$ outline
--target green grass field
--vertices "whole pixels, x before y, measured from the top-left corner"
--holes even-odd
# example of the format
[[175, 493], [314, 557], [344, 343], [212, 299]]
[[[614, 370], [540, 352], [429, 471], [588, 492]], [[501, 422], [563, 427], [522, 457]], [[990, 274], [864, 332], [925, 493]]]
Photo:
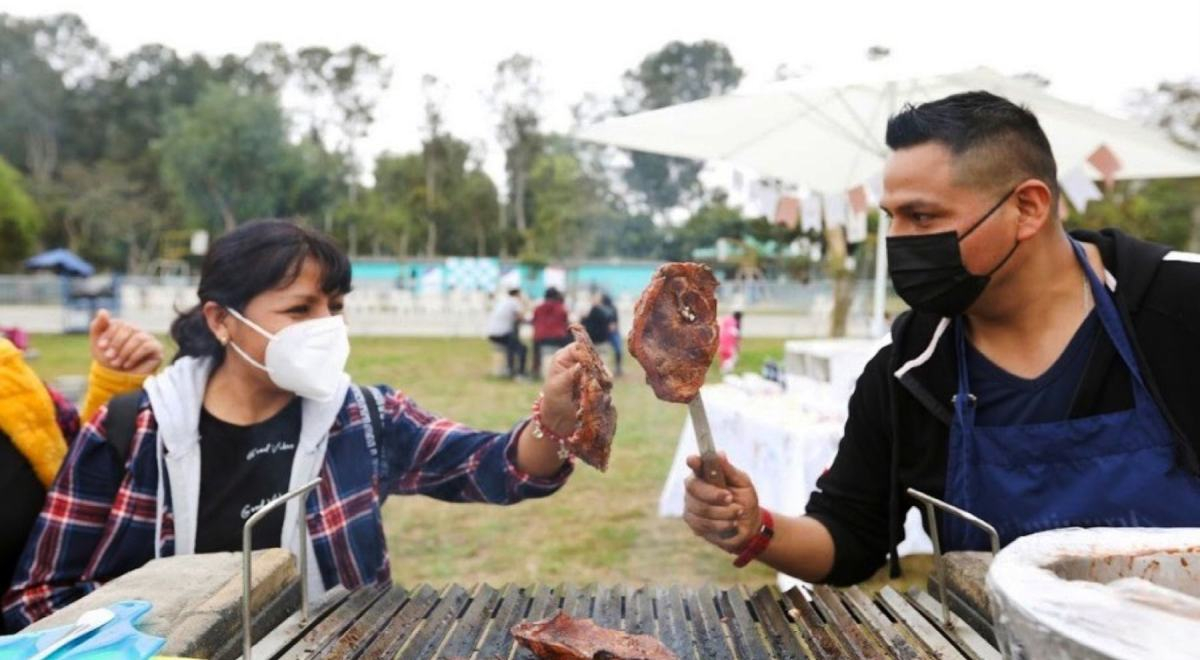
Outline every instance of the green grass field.
[[[615, 385], [615, 401], [619, 411], [619, 426], [609, 470], [604, 475], [582, 464], [564, 488], [555, 496], [510, 507], [448, 504], [421, 497], [391, 497], [383, 511], [394, 579], [405, 584], [573, 582], [766, 584], [774, 580], [774, 572], [760, 565], [734, 570], [727, 555], [694, 537], [680, 520], [657, 517], [657, 502], [685, 417], [685, 406], [661, 403], [644, 384], [637, 363], [626, 356], [627, 374]], [[491, 349], [484, 340], [383, 338], [354, 338], [349, 370], [358, 383], [385, 383], [403, 390], [429, 410], [481, 428], [506, 429], [526, 414], [539, 389], [536, 383], [513, 383], [488, 377]], [[44, 378], [85, 373], [87, 359], [86, 337], [34, 336], [33, 344], [42, 354], [32, 364]], [[758, 370], [766, 358], [782, 358], [783, 340], [746, 340], [739, 369]]]

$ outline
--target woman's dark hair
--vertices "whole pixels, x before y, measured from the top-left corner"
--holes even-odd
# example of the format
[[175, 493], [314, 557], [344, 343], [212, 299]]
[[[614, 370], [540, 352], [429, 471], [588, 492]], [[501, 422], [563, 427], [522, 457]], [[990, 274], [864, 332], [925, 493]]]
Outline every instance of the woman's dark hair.
[[564, 298], [561, 293], [556, 287], [547, 287], [544, 294], [544, 300], [551, 300], [560, 301]]
[[224, 356], [224, 349], [209, 329], [203, 313], [203, 305], [210, 301], [241, 312], [251, 299], [263, 292], [288, 286], [297, 278], [306, 257], [315, 259], [322, 269], [321, 290], [328, 295], [348, 293], [351, 289], [351, 269], [349, 259], [327, 236], [306, 227], [282, 220], [271, 220], [248, 223], [223, 236], [213, 243], [203, 263], [198, 291], [199, 304], [177, 316], [169, 331], [178, 348], [175, 360], [186, 356], [212, 358], [219, 364]]

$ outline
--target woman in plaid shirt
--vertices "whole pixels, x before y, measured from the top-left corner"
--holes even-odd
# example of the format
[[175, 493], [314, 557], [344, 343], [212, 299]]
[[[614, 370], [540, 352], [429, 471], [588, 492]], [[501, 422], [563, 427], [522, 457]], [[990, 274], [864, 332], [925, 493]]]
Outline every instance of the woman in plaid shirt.
[[[389, 494], [422, 494], [448, 501], [508, 504], [551, 494], [564, 484], [573, 466], [548, 437], [570, 435], [576, 422], [571, 383], [577, 367], [569, 349], [558, 352], [543, 392], [539, 418], [519, 421], [509, 432], [482, 432], [427, 413], [401, 392], [386, 386], [354, 387], [343, 370], [349, 348], [340, 314], [344, 295], [350, 291], [350, 265], [345, 255], [325, 236], [288, 222], [272, 221], [247, 224], [215, 242], [204, 263], [199, 290], [200, 304], [175, 320], [170, 333], [180, 349], [171, 367], [145, 382], [127, 455], [122, 457], [106, 436], [106, 406], [81, 430], [48, 494], [2, 607], [9, 629], [18, 629], [78, 599], [105, 582], [161, 556], [240, 550], [240, 523], [273, 496], [320, 477], [322, 483], [302, 504], [309, 535], [309, 588], [315, 596], [338, 584], [350, 589], [391, 578], [380, 506]], [[269, 515], [255, 531], [254, 547], [283, 547], [298, 554], [300, 502], [292, 499], [274, 521]]]

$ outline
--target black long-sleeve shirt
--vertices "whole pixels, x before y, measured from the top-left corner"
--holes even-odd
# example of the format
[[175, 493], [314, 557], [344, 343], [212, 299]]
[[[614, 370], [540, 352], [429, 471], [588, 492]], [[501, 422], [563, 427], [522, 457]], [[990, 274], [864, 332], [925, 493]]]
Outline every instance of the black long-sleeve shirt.
[[[849, 585], [867, 579], [892, 555], [894, 571], [898, 570], [894, 549], [902, 539], [905, 511], [915, 503], [904, 493], [909, 486], [941, 498], [944, 494], [952, 394], [956, 392], [956, 355], [952, 325], [937, 333], [942, 320], [932, 315], [908, 312], [893, 324], [892, 344], [882, 349], [867, 365], [850, 400], [848, 422], [833, 465], [818, 481], [806, 513], [828, 527], [835, 544], [835, 562], [826, 582]], [[1136, 351], [1139, 366], [1158, 405], [1167, 418], [1177, 439], [1177, 457], [1182, 466], [1196, 474], [1200, 445], [1200, 255], [1172, 252], [1169, 248], [1137, 240], [1112, 229], [1098, 232], [1072, 232], [1076, 239], [1095, 244], [1116, 284], [1113, 296]], [[1096, 342], [1071, 405], [1071, 419], [1130, 409], [1133, 405], [1130, 374], [1108, 341]], [[932, 343], [933, 351], [926, 359], [921, 356]]]

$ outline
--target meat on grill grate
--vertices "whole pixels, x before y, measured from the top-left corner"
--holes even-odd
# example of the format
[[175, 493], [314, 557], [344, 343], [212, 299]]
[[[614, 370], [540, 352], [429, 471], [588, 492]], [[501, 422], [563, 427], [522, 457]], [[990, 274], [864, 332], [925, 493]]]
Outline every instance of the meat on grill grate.
[[589, 619], [576, 619], [561, 612], [552, 618], [544, 621], [519, 624], [512, 629], [513, 635], [521, 645], [529, 649], [541, 660], [591, 660], [595, 658], [617, 660], [677, 660], [677, 656], [656, 639], [646, 635], [633, 635], [619, 631], [602, 628]]

